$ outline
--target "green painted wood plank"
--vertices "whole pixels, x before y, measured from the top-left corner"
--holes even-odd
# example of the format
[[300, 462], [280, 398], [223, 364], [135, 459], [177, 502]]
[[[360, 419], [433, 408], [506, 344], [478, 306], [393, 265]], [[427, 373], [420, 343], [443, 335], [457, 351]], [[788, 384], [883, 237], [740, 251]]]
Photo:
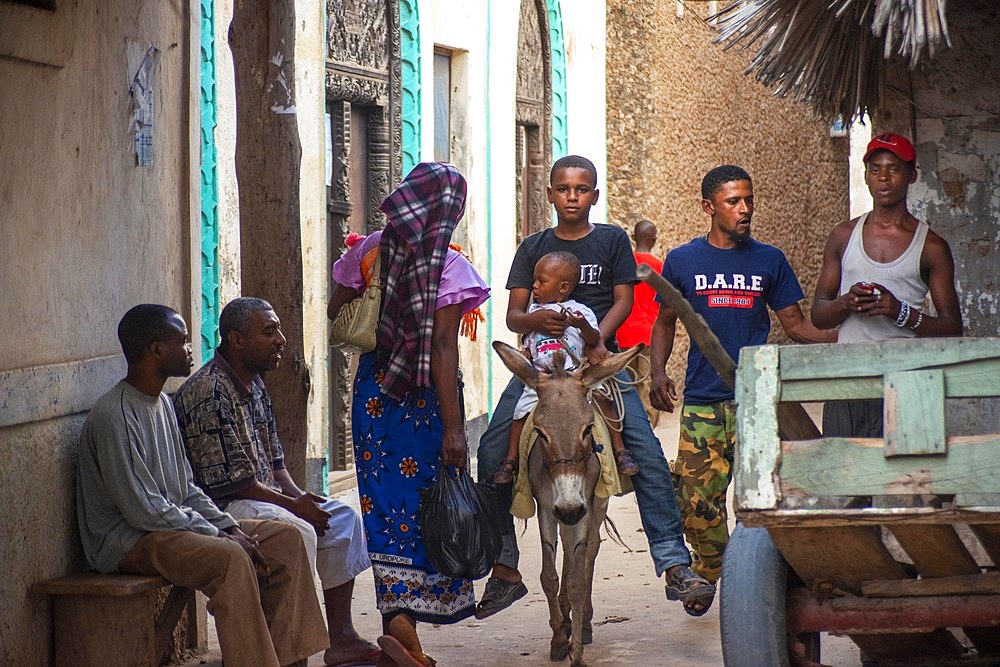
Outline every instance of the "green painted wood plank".
[[737, 404], [737, 431], [740, 435], [737, 448], [737, 461], [734, 471], [734, 491], [737, 507], [741, 509], [776, 509], [779, 499], [772, 472], [777, 470], [781, 444], [778, 434], [777, 397], [780, 392], [778, 377], [778, 346], [759, 346], [749, 353], [745, 348], [741, 353], [741, 363], [737, 370], [735, 393]]
[[[782, 360], [781, 401], [815, 401], [863, 398], [881, 398], [883, 394], [882, 376], [838, 378], [789, 379]], [[963, 398], [985, 396], [1000, 396], [1000, 357], [962, 362], [940, 368], [944, 376], [945, 396], [949, 398]], [[932, 366], [925, 362], [923, 366]]]
[[883, 394], [883, 382], [881, 376], [865, 378], [843, 378], [808, 380], [782, 380], [780, 401], [799, 401], [803, 402], [814, 401], [840, 400], [864, 398], [881, 398]]
[[921, 367], [940, 366], [980, 359], [1000, 359], [1000, 338], [936, 338], [887, 341], [872, 343], [806, 345], [782, 346], [780, 353], [782, 380], [812, 379], [873, 376], [893, 371], [908, 370]]
[[921, 494], [952, 495], [958, 493], [1000, 493], [1000, 434], [954, 437], [947, 440], [947, 456], [899, 457], [885, 458], [882, 440], [876, 439], [827, 438], [809, 441], [781, 442], [780, 495], [809, 496], [847, 495], [858, 496], [892, 494], [898, 495]]
[[940, 369], [893, 372], [887, 373], [884, 380], [885, 394], [884, 425], [885, 457], [936, 454], [945, 454], [944, 375]]

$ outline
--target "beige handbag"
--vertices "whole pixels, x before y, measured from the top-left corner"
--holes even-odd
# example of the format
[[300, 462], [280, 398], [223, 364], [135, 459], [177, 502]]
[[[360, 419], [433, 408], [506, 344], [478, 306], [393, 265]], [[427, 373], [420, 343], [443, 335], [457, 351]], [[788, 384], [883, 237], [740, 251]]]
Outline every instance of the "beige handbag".
[[371, 282], [361, 294], [343, 306], [331, 326], [330, 338], [332, 346], [351, 353], [365, 353], [375, 350], [382, 294], [380, 267], [381, 261], [380, 252], [376, 252]]

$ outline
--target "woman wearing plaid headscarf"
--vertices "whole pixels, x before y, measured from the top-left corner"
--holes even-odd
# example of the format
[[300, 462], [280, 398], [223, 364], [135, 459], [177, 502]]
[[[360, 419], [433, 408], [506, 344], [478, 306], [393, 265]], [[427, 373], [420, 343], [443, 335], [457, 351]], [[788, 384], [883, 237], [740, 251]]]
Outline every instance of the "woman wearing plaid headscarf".
[[419, 163], [379, 207], [387, 216], [386, 228], [359, 241], [333, 266], [333, 277], [337, 284], [327, 312], [333, 320], [344, 303], [358, 295], [370, 283], [375, 254], [380, 252], [384, 290], [376, 351], [362, 355], [354, 382], [352, 426], [361, 510], [375, 579], [377, 605], [383, 616], [384, 635], [378, 643], [397, 665], [416, 667], [435, 664], [422, 650], [415, 622], [454, 623], [474, 614], [475, 600], [472, 580], [448, 577], [436, 571], [427, 558], [417, 520], [419, 490], [432, 486], [442, 465], [464, 467], [469, 463], [457, 344], [460, 330], [475, 332], [472, 319], [489, 296], [489, 288], [462, 253], [448, 247], [452, 233], [464, 212], [466, 182], [453, 166], [442, 163]]

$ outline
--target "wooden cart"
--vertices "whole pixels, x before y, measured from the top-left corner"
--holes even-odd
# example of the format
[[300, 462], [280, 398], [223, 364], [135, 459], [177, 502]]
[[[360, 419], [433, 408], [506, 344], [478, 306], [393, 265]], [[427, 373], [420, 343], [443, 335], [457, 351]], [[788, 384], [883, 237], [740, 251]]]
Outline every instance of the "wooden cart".
[[[723, 652], [726, 664], [754, 667], [819, 663], [819, 632], [850, 636], [858, 646], [863, 665], [1000, 665], [1000, 466], [1000, 433], [994, 408], [986, 418], [969, 409], [971, 402], [995, 401], [1000, 394], [1000, 339], [925, 339], [858, 345], [762, 346], [742, 350], [736, 381], [738, 445], [734, 479], [735, 509], [739, 522], [725, 554], [720, 597]], [[817, 438], [793, 440], [779, 436], [779, 404], [790, 402], [815, 402], [858, 398], [884, 398], [884, 439]]]

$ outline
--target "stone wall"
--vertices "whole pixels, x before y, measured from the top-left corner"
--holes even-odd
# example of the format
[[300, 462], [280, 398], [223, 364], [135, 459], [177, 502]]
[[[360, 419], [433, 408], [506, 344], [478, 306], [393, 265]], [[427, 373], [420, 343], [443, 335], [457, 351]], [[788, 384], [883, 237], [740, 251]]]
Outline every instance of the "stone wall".
[[[607, 48], [608, 188], [609, 221], [630, 230], [641, 217], [651, 219], [659, 228], [657, 255], [708, 231], [710, 220], [700, 209], [700, 181], [708, 170], [722, 163], [743, 165], [754, 179], [756, 206], [753, 225], [754, 237], [784, 250], [807, 293], [802, 306], [807, 313], [812, 299], [826, 235], [834, 224], [848, 217], [848, 139], [830, 137], [829, 124], [815, 118], [808, 107], [772, 97], [764, 87], [742, 76], [750, 57], [711, 43], [717, 31], [706, 23], [708, 3], [687, 1], [682, 17], [676, 16], [677, 3], [669, 0], [609, 0], [607, 12]], [[688, 336], [680, 333], [667, 371], [675, 381], [683, 380]], [[772, 339], [785, 341], [776, 320], [772, 323]]]
[[1000, 287], [996, 278], [1000, 273], [1000, 158], [1000, 45], [997, 28], [1000, 7], [987, 0], [956, 0], [948, 5], [947, 17], [953, 47], [940, 49], [932, 59], [925, 56], [912, 71], [896, 59], [887, 69], [885, 103], [872, 122], [874, 133], [894, 131], [912, 138], [917, 154], [918, 178], [909, 191], [908, 205], [915, 216], [924, 220], [949, 243], [955, 262], [955, 277], [966, 336], [1000, 336]]

